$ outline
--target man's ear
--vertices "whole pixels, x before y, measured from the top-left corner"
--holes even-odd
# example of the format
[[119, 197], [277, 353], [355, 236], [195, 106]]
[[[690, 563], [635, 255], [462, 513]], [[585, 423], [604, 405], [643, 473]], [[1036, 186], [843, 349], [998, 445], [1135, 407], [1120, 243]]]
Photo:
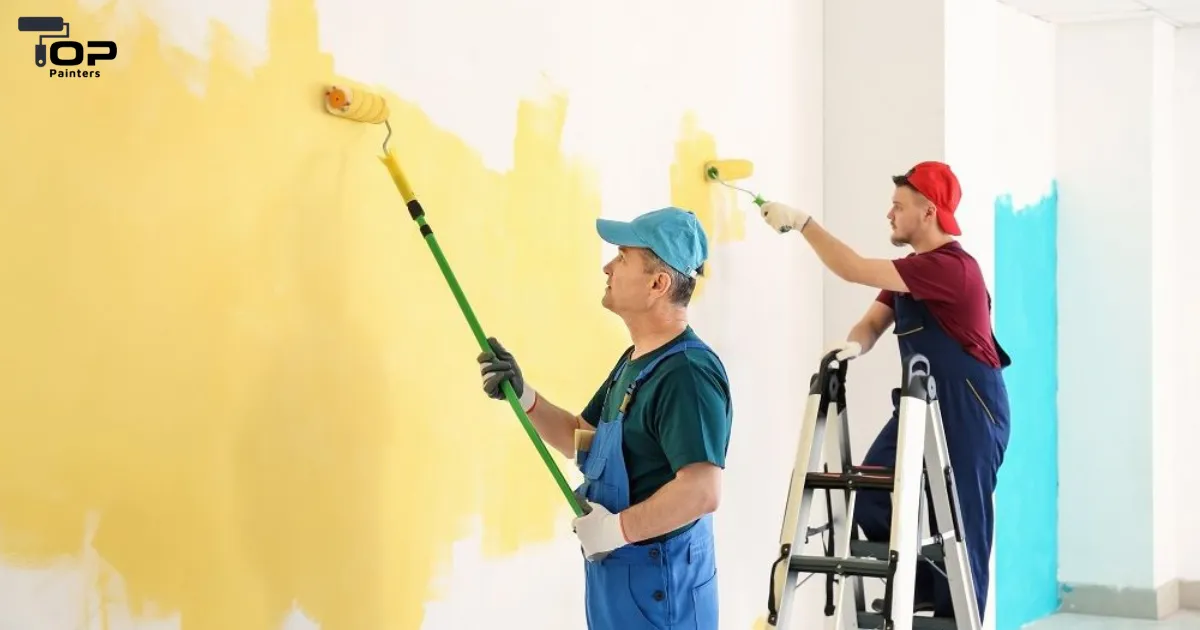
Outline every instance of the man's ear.
[[665, 294], [670, 291], [671, 275], [664, 271], [655, 272], [652, 288], [657, 291], [660, 291]]

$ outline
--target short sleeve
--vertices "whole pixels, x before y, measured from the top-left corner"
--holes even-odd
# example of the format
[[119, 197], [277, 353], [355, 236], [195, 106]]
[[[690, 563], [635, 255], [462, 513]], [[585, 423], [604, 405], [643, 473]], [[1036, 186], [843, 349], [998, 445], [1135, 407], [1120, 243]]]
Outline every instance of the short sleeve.
[[582, 419], [593, 427], [597, 427], [599, 425], [603, 408], [604, 397], [607, 391], [607, 381], [599, 387], [583, 410], [580, 415]]
[[706, 462], [724, 468], [731, 430], [728, 389], [724, 377], [712, 368], [702, 364], [686, 363], [671, 372], [660, 384], [655, 402], [656, 431], [660, 444], [672, 470], [677, 471], [691, 463]]
[[881, 291], [874, 300], [894, 310], [895, 306], [894, 307], [895, 292], [886, 289]]
[[965, 273], [963, 261], [952, 253], [938, 250], [894, 260], [893, 264], [914, 298], [921, 301], [951, 303], [961, 298], [964, 294], [965, 282]]

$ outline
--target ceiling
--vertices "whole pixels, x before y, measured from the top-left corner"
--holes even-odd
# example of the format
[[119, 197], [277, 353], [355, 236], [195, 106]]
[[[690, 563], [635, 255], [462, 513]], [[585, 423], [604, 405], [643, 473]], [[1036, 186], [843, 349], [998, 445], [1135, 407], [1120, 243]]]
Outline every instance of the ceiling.
[[1176, 26], [1200, 26], [1200, 0], [997, 0], [1019, 10], [1050, 22], [1065, 22], [1157, 16]]

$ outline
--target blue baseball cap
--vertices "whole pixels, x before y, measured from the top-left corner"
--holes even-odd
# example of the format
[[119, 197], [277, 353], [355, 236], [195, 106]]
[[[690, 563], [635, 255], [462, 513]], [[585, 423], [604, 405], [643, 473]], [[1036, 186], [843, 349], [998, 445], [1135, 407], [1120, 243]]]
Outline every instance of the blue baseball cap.
[[667, 207], [645, 213], [628, 222], [597, 218], [596, 225], [598, 234], [604, 241], [617, 246], [644, 248], [652, 251], [668, 265], [687, 276], [694, 276], [699, 268], [707, 259], [707, 238], [703, 228], [694, 213], [675, 207]]

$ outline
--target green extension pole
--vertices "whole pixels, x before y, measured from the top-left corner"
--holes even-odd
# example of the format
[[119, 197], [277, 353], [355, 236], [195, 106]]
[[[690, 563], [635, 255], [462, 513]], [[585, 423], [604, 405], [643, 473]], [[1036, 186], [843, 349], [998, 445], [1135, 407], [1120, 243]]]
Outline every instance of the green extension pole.
[[[469, 325], [482, 352], [493, 352], [477, 319], [433, 234], [432, 228], [428, 225], [423, 208], [415, 196], [392, 153], [388, 151], [381, 160], [387, 167], [401, 195], [412, 218], [417, 224]], [[506, 398], [563, 494], [577, 517], [584, 515], [585, 510], [552, 458], [543, 441], [539, 436], [521, 405], [518, 397], [510, 382], [504, 381], [502, 387]]]

